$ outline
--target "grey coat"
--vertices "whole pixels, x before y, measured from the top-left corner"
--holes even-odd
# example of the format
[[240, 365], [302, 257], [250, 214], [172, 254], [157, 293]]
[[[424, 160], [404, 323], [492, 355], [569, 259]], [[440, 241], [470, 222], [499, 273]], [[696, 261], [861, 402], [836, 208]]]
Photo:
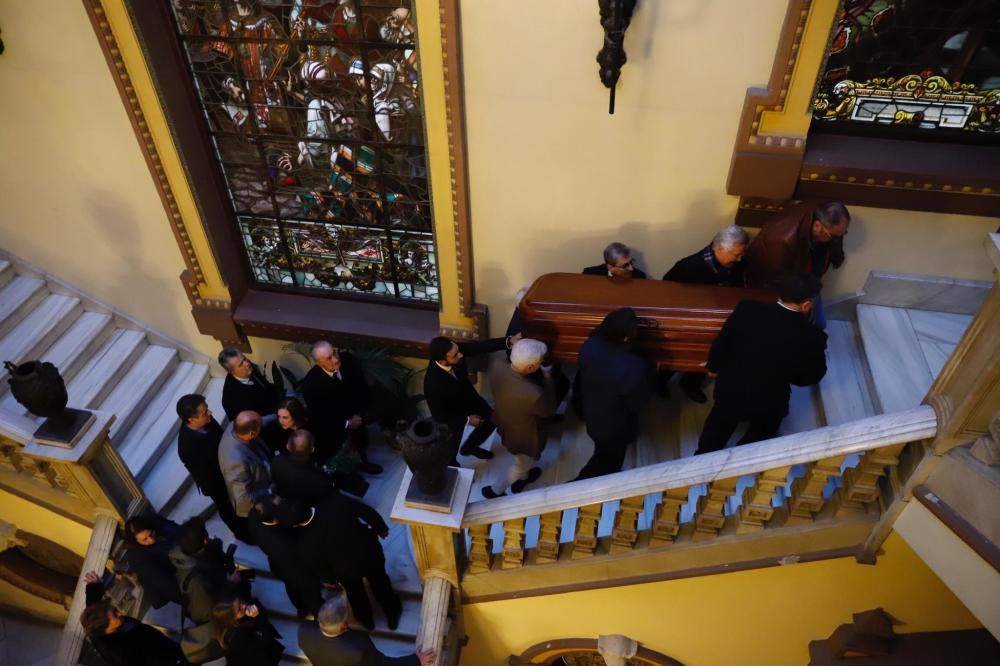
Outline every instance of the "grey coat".
[[244, 442], [236, 438], [233, 432], [233, 423], [226, 427], [219, 444], [218, 454], [219, 466], [225, 480], [229, 497], [237, 515], [241, 517], [246, 517], [257, 501], [270, 494], [271, 479], [270, 472], [270, 453], [265, 444], [258, 438], [250, 442]]
[[546, 441], [545, 419], [555, 413], [556, 405], [555, 385], [551, 375], [538, 374], [544, 378], [540, 384], [530, 377], [522, 375], [513, 370], [509, 362], [505, 360], [494, 363], [490, 375], [495, 404], [492, 420], [497, 424], [503, 446], [511, 453], [531, 456], [536, 459], [540, 457]]

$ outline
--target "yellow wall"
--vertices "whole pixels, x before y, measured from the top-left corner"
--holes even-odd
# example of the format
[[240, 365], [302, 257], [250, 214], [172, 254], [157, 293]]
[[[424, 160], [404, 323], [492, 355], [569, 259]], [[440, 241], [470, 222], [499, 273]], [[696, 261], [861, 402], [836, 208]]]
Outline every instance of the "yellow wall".
[[[490, 306], [493, 333], [504, 329], [515, 292], [542, 272], [573, 271], [599, 262], [604, 245], [618, 239], [636, 248], [640, 266], [658, 279], [677, 258], [704, 247], [716, 229], [732, 221], [738, 200], [724, 193], [730, 160], [746, 87], [767, 82], [787, 0], [676, 0], [640, 3], [624, 41], [628, 57], [619, 85], [615, 116], [607, 115], [608, 92], [599, 82], [595, 57], [602, 39], [596, 4], [570, 0], [509, 0], [499, 12], [493, 2], [462, 2], [463, 47], [477, 300]], [[985, 233], [998, 227], [997, 219], [853, 208], [854, 222], [847, 240], [848, 264], [826, 279], [828, 295], [859, 289], [870, 270], [885, 270], [990, 280], [990, 266], [980, 246]]]
[[[83, 558], [86, 553], [92, 529], [52, 512], [36, 504], [27, 501], [16, 495], [0, 489], [0, 520], [15, 525], [17, 529], [35, 534], [70, 550]], [[15, 609], [20, 613], [25, 613], [52, 622], [64, 622], [66, 618], [66, 610], [60, 605], [42, 599], [18, 588], [7, 582], [0, 581], [0, 608]], [[0, 655], [2, 655], [2, 641], [0, 641]], [[0, 666], [4, 663], [0, 657]]]
[[216, 349], [214, 341], [198, 333], [178, 276], [185, 267], [152, 179], [82, 3], [78, 0], [59, 2], [0, 2], [0, 19], [6, 51], [0, 58], [0, 156], [0, 245], [117, 308], [207, 353]]
[[[735, 213], [736, 199], [725, 194], [725, 182], [745, 88], [766, 81], [787, 0], [761, 0], [751, 3], [697, 0], [640, 3], [625, 41], [629, 59], [619, 84], [617, 114], [607, 116], [607, 91], [599, 82], [594, 58], [602, 38], [595, 5], [582, 8], [579, 0], [509, 0], [499, 12], [492, 3], [464, 0], [461, 12], [477, 301], [490, 306], [494, 333], [504, 328], [514, 292], [540, 273], [598, 263], [603, 245], [616, 238], [634, 246], [641, 265], [657, 277], [678, 257], [696, 250]], [[207, 353], [215, 353], [217, 343], [197, 333], [178, 277], [183, 261], [82, 3], [9, 2], [0, 4], [0, 23], [7, 48], [0, 67], [0, 155], [0, 245], [135, 317]], [[989, 266], [979, 246], [984, 233], [998, 226], [996, 219], [855, 208], [846, 267], [828, 277], [827, 292], [834, 295], [859, 288], [870, 269], [989, 279]], [[262, 358], [276, 358], [278, 345], [256, 342]], [[450, 220], [437, 220], [438, 226], [450, 230]]]
[[733, 664], [766, 664], [770, 666], [802, 666], [808, 662], [808, 641], [827, 638], [840, 624], [850, 622], [852, 613], [882, 607], [897, 621], [896, 633], [977, 628], [982, 626], [896, 534], [892, 533], [876, 566], [860, 565], [850, 558], [647, 584], [463, 606], [469, 642], [462, 652], [462, 663], [472, 666], [491, 666], [538, 643], [557, 638], [596, 638], [599, 634], [622, 633], [689, 666], [721, 666]]
[[33, 533], [59, 544], [83, 557], [86, 552], [92, 530], [81, 524], [52, 512], [36, 504], [27, 501], [16, 495], [0, 489], [0, 520], [14, 524], [18, 529]]

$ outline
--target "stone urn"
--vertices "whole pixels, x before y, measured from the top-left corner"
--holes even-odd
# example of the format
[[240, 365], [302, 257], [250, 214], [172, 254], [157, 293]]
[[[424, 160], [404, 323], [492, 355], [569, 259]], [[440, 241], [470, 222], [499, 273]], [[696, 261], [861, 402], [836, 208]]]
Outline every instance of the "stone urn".
[[9, 375], [8, 381], [14, 398], [34, 415], [51, 419], [55, 423], [65, 419], [68, 396], [64, 381], [56, 367], [50, 362], [30, 361], [17, 365], [5, 360], [4, 366]]
[[449, 443], [449, 434], [447, 426], [441, 425], [431, 419], [420, 419], [413, 423], [407, 431], [398, 437], [402, 445], [402, 455], [414, 476], [414, 480], [421, 493], [430, 496], [441, 494], [447, 485], [447, 477], [448, 465], [453, 456]]
[[13, 397], [31, 413], [47, 419], [35, 432], [36, 439], [41, 442], [67, 447], [72, 447], [82, 433], [95, 419], [90, 411], [67, 408], [68, 394], [64, 381], [58, 370], [52, 363], [39, 361], [29, 361], [18, 365], [6, 360], [4, 366], [8, 373], [8, 379]]

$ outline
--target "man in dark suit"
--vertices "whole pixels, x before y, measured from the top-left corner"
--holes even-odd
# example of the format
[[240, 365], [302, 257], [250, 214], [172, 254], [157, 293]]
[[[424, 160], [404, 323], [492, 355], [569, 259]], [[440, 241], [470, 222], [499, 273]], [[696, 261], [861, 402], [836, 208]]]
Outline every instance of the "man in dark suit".
[[298, 551], [303, 564], [309, 567], [327, 582], [339, 582], [345, 590], [356, 620], [370, 630], [374, 629], [374, 616], [364, 582], [366, 579], [376, 600], [385, 612], [388, 627], [393, 630], [397, 627], [402, 611], [402, 605], [385, 570], [385, 557], [379, 539], [388, 537], [389, 527], [378, 513], [364, 502], [335, 493], [317, 506], [311, 507], [295, 500], [288, 500], [275, 506], [275, 513], [282, 524], [294, 528]]
[[312, 506], [321, 502], [335, 490], [333, 478], [318, 467], [314, 459], [314, 438], [310, 432], [301, 428], [292, 434], [286, 447], [287, 452], [274, 458], [272, 462], [272, 478], [277, 496], [287, 499], [295, 499]]
[[604, 263], [582, 269], [583, 274], [625, 278], [646, 279], [647, 275], [641, 270], [634, 266], [629, 247], [619, 242], [613, 242], [604, 249]]
[[[459, 451], [464, 455], [471, 455], [481, 459], [490, 459], [494, 454], [481, 446], [496, 428], [491, 419], [493, 409], [481, 396], [470, 381], [465, 357], [491, 353], [508, 348], [521, 337], [517, 335], [506, 338], [497, 338], [476, 342], [458, 343], [444, 336], [431, 340], [429, 352], [430, 359], [424, 378], [424, 394], [433, 418], [449, 428], [453, 453], [458, 453], [465, 425], [470, 425], [475, 428]], [[453, 460], [452, 465], [458, 466], [457, 460]]]
[[301, 390], [309, 411], [310, 425], [320, 447], [319, 456], [322, 461], [337, 453], [346, 441], [356, 449], [362, 460], [360, 468], [363, 473], [376, 474], [382, 472], [382, 467], [367, 461], [367, 450], [368, 442], [364, 417], [370, 406], [370, 391], [359, 361], [349, 354], [341, 352], [326, 341], [318, 341], [312, 347], [312, 357], [315, 364], [307, 373], [301, 383]]
[[378, 650], [367, 633], [349, 628], [350, 609], [343, 591], [337, 587], [318, 611], [316, 622], [301, 623], [299, 629], [299, 646], [313, 666], [432, 666], [435, 662], [436, 654], [432, 649], [400, 657], [388, 657]]
[[292, 528], [280, 524], [274, 511], [275, 503], [272, 498], [263, 498], [251, 511], [248, 517], [248, 529], [254, 542], [267, 556], [270, 569], [284, 584], [287, 596], [296, 608], [299, 620], [317, 612], [322, 601], [320, 594], [320, 581], [315, 572], [301, 561], [296, 546], [296, 535]]
[[578, 372], [583, 416], [588, 434], [595, 443], [594, 454], [575, 479], [579, 480], [621, 471], [627, 446], [637, 438], [639, 414], [651, 395], [653, 384], [653, 368], [629, 347], [629, 343], [638, 335], [638, 317], [631, 308], [623, 308], [609, 313], [583, 346], [578, 357]]
[[[749, 242], [748, 234], [738, 225], [729, 225], [715, 235], [711, 243], [700, 251], [681, 259], [663, 276], [663, 280], [683, 283], [730, 287], [745, 287], [745, 277], [741, 260]], [[703, 403], [708, 399], [702, 389], [705, 374], [700, 372], [686, 372], [681, 375], [679, 383], [682, 390], [688, 398], [695, 402]], [[664, 371], [658, 374], [658, 391], [662, 397], [669, 398], [667, 383], [672, 375], [673, 371]]]
[[825, 354], [827, 335], [807, 319], [821, 285], [817, 277], [807, 273], [797, 273], [786, 276], [777, 303], [745, 301], [738, 304], [711, 347], [707, 366], [710, 373], [717, 375], [715, 386], [715, 403], [704, 425], [696, 454], [722, 450], [740, 421], [749, 421], [749, 426], [739, 445], [774, 437], [788, 409], [791, 384], [806, 386], [819, 382], [826, 373]]
[[282, 397], [279, 390], [267, 380], [263, 374], [242, 352], [232, 347], [226, 347], [219, 353], [218, 362], [228, 373], [223, 386], [222, 405], [228, 419], [232, 422], [240, 412], [251, 411], [258, 413], [262, 419], [261, 437], [273, 451], [277, 451], [284, 445], [285, 437], [277, 421], [276, 411]]
[[176, 409], [182, 423], [178, 433], [178, 454], [183, 464], [188, 470], [201, 494], [211, 498], [217, 509], [220, 517], [238, 539], [247, 542], [247, 530], [246, 519], [237, 516], [230, 501], [225, 481], [219, 467], [218, 450], [223, 430], [209, 409], [204, 396], [197, 394], [187, 394], [178, 400]]

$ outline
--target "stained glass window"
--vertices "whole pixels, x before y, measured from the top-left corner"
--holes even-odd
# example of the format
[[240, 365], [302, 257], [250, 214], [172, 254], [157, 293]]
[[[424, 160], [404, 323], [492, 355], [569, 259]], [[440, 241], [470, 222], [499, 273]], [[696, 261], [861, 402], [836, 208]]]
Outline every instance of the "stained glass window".
[[409, 0], [172, 0], [178, 32], [239, 225], [250, 273], [257, 283], [313, 293], [352, 293], [412, 302], [439, 301], [437, 264], [433, 239], [419, 82], [415, 24]]
[[992, 142], [1000, 137], [1000, 0], [845, 0], [835, 25], [814, 102], [813, 129], [858, 132], [901, 133], [916, 137], [945, 137]]

